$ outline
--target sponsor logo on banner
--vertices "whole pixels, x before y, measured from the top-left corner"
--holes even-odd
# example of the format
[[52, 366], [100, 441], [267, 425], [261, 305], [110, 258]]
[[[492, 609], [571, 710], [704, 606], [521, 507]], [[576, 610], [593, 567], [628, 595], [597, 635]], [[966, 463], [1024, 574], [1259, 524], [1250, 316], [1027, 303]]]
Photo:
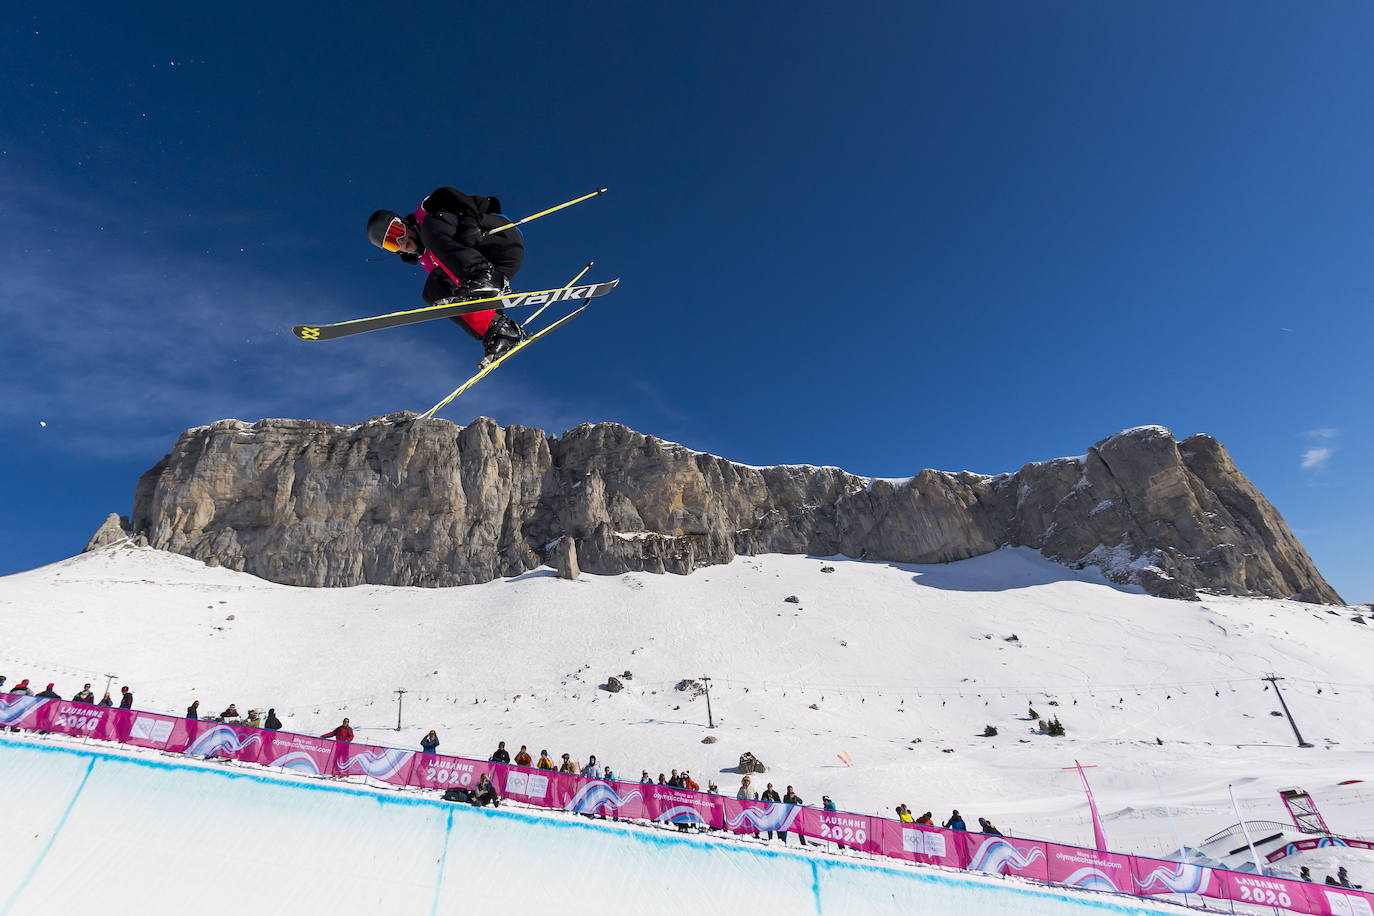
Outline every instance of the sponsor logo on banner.
[[1062, 883], [1084, 888], [1120, 892], [1121, 888], [1116, 876], [1111, 871], [1121, 869], [1123, 863], [1101, 858], [1086, 849], [1070, 852], [1061, 847], [1054, 853], [1054, 858], [1059, 862], [1070, 867], [1081, 866], [1073, 870], [1065, 877], [1058, 880]]
[[507, 773], [505, 789], [506, 794], [517, 794], [533, 799], [542, 799], [546, 797], [549, 783], [548, 776], [542, 773], [532, 773], [521, 770], [511, 770]]
[[270, 742], [271, 752], [276, 755], [267, 764], [294, 772], [310, 775], [324, 775], [320, 763], [332, 760], [337, 745], [332, 740], [300, 735], [278, 733]]
[[1349, 895], [1330, 890], [1325, 890], [1326, 902], [1333, 916], [1372, 916], [1374, 912], [1368, 899], [1362, 896]]
[[704, 824], [708, 823], [696, 806], [702, 802], [699, 793], [679, 792], [669, 790], [659, 790], [656, 798], [665, 807], [653, 820], [678, 824]]
[[911, 853], [937, 857], [945, 857], [947, 849], [945, 835], [935, 831], [925, 831], [907, 828], [902, 830], [902, 842], [904, 851]]
[[1236, 892], [1236, 897], [1239, 901], [1288, 908], [1294, 903], [1285, 882], [1233, 873], [1229, 876]]
[[136, 716], [129, 733], [130, 738], [136, 738], [165, 745], [171, 736], [175, 723], [170, 719], [147, 716]]

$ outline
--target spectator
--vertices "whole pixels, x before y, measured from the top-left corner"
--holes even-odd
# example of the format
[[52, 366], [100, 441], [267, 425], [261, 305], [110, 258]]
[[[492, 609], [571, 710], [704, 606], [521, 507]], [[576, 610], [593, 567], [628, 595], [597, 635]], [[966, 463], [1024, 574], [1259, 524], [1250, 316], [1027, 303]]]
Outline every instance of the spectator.
[[822, 795], [823, 806], [823, 810], [828, 811], [836, 811], [836, 807], [828, 795]]
[[551, 771], [557, 769], [549, 756], [547, 749], [541, 751], [540, 757], [536, 765], [538, 769]]
[[[803, 800], [795, 792], [792, 786], [788, 785], [785, 793], [782, 798], [783, 803], [791, 805], [800, 805], [804, 804]], [[787, 831], [779, 831], [777, 836], [786, 844], [787, 842]], [[808, 845], [803, 834], [799, 834], [799, 841], [802, 846]]]
[[29, 685], [29, 680], [26, 678], [20, 681], [11, 692], [11, 694], [28, 696], [32, 695], [32, 691]]
[[354, 732], [349, 723], [349, 718], [345, 717], [340, 725], [333, 730], [321, 736], [324, 738], [333, 738], [339, 741], [347, 743], [351, 743], [354, 738]]
[[676, 769], [671, 769], [671, 775], [668, 780], [668, 785], [675, 788], [682, 788], [682, 782], [680, 774]]
[[126, 685], [121, 688], [121, 694], [120, 709], [132, 709], [134, 701], [134, 695]]
[[265, 722], [264, 727], [269, 730], [280, 730], [282, 727], [282, 722], [277, 718], [274, 708], [269, 708]]
[[668, 786], [670, 785], [665, 776], [661, 771], [658, 777], [657, 784], [663, 786]]
[[583, 777], [594, 779], [599, 779], [603, 778], [602, 769], [597, 763], [595, 755], [590, 755], [588, 764], [582, 768], [581, 773]]
[[83, 686], [83, 689], [73, 696], [72, 701], [88, 704], [93, 704], [96, 702], [92, 691], [91, 690], [91, 685], [88, 683]]
[[526, 767], [530, 767], [532, 763], [532, 758], [525, 745], [521, 745], [519, 752], [515, 756], [513, 761], [517, 766]]
[[480, 775], [478, 784], [472, 794], [471, 804], [478, 806], [485, 806], [490, 803], [493, 807], [499, 807], [500, 798], [495, 787], [485, 773]]
[[3, 688], [4, 683], [6, 682], [6, 678], [4, 675], [0, 675], [0, 688]]
[[1330, 885], [1339, 886], [1339, 882], [1334, 878], [1330, 875], [1325, 876], [1325, 884]]
[[653, 779], [647, 770], [642, 770], [641, 779], [641, 784], [653, 784]]
[[712, 794], [719, 794], [719, 789], [717, 785], [712, 778], [708, 778], [708, 787], [707, 791]]
[[691, 778], [690, 771], [684, 771], [681, 775], [682, 788], [692, 791], [700, 791], [700, 785]]
[[435, 730], [430, 730], [420, 741], [422, 752], [428, 754], [435, 754], [440, 743]]
[[933, 817], [932, 812], [927, 811], [920, 817], [916, 819], [916, 823], [922, 825], [933, 826]]
[[741, 785], [737, 792], [737, 799], [744, 800], [754, 801], [759, 799], [759, 794], [752, 786], [751, 777], [747, 774], [742, 777]]
[[[764, 791], [760, 796], [761, 801], [773, 803], [781, 803], [781, 798], [774, 788], [772, 783], [768, 782]], [[767, 839], [771, 840], [774, 839], [774, 831], [769, 830]]]
[[895, 809], [900, 821], [906, 823], [914, 823], [915, 820], [908, 807], [904, 803], [898, 805]]
[[617, 779], [609, 765], [608, 765], [603, 768], [603, 779], [610, 781]]
[[558, 772], [576, 774], [578, 770], [578, 766], [570, 757], [567, 752], [562, 755], [562, 761]]
[[261, 728], [261, 714], [255, 710], [250, 710], [243, 724], [249, 727], [256, 728]]
[[492, 762], [507, 764], [511, 762], [509, 754], [505, 747], [505, 741], [500, 741], [496, 750], [489, 759]]
[[1001, 836], [1003, 835], [999, 829], [991, 822], [985, 818], [981, 817], [979, 819], [980, 828], [980, 832], [986, 835]]
[[1310, 882], [1313, 880], [1311, 875], [1309, 866], [1302, 866], [1300, 870], [1299, 879], [1303, 881]]
[[1342, 866], [1338, 870], [1338, 883], [1343, 887], [1354, 889], [1361, 889], [1362, 885], [1351, 884], [1346, 867]]
[[236, 704], [232, 703], [220, 714], [219, 719], [222, 721], [227, 721], [231, 719], [238, 719], [240, 715], [236, 708]]
[[194, 700], [191, 705], [186, 710], [185, 718], [193, 720], [198, 720], [199, 718], [198, 710], [199, 704], [199, 700]]
[[43, 691], [37, 694], [38, 698], [53, 699], [60, 699], [60, 695], [54, 690], [54, 684], [50, 682]]
[[942, 826], [948, 829], [962, 831], [966, 831], [966, 825], [964, 820], [957, 809], [954, 809], [950, 817]]
[[108, 691], [106, 691], [103, 696], [98, 705], [106, 707], [113, 707], [113, 702]]

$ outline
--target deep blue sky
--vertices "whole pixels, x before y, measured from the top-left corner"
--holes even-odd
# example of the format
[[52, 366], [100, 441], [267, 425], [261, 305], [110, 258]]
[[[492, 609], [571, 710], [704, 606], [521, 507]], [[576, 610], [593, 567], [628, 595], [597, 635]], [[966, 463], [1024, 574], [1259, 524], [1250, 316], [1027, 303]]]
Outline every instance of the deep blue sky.
[[1366, 3], [789, 3], [352, 3], [275, 6], [50, 3], [9, 14], [0, 41], [0, 427], [3, 431], [0, 574], [74, 554], [108, 511], [128, 513], [137, 476], [162, 456], [182, 429], [223, 418], [308, 417], [348, 423], [399, 409], [425, 410], [469, 374], [479, 348], [445, 321], [312, 346], [289, 335], [294, 322], [338, 320], [419, 305], [420, 270], [370, 262], [362, 224], [373, 208], [408, 210], [439, 184], [500, 196], [517, 217], [604, 185], [610, 194], [530, 225], [522, 287], [559, 285], [591, 257], [598, 277], [622, 276], [621, 290], [501, 370], [442, 414], [460, 424], [478, 415], [560, 431], [583, 421], [610, 420], [750, 464], [828, 463], [865, 475], [907, 476], [924, 467], [999, 472], [1085, 448], [1120, 428], [1151, 423], [1216, 435], [1279, 508], [1347, 601], [1373, 601], [1370, 343], [1374, 213], [1374, 8]]

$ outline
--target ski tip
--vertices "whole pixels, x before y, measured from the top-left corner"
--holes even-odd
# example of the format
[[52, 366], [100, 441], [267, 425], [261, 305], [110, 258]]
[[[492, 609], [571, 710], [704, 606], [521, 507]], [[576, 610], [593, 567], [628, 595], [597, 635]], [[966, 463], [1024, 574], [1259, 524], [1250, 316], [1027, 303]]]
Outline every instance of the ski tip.
[[300, 339], [310, 341], [316, 341], [320, 339], [320, 328], [317, 326], [308, 326], [298, 325], [293, 328], [293, 334]]
[[598, 194], [606, 193], [608, 190], [608, 188], [601, 188], [596, 191], [597, 195]]

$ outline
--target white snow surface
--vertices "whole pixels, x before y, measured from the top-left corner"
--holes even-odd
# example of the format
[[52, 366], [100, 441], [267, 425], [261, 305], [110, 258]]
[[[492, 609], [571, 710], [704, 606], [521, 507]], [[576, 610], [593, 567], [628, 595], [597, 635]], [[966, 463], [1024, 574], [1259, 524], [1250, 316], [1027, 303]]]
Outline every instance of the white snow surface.
[[[1312, 792], [1335, 833], [1374, 837], [1370, 783], [1338, 784], [1374, 778], [1370, 748], [1372, 626], [1353, 622], [1357, 611], [1277, 600], [1209, 597], [1197, 603], [1160, 599], [1109, 584], [1094, 567], [1076, 572], [1018, 548], [955, 563], [919, 566], [800, 556], [753, 556], [684, 576], [639, 574], [560, 580], [548, 568], [478, 586], [438, 589], [367, 586], [344, 589], [294, 589], [168, 553], [123, 545], [0, 579], [0, 673], [71, 696], [88, 680], [99, 695], [110, 672], [135, 691], [138, 708], [180, 714], [194, 698], [209, 715], [235, 702], [239, 710], [276, 708], [288, 730], [321, 734], [349, 715], [361, 741], [411, 747], [432, 727], [441, 737], [440, 753], [486, 758], [499, 741], [585, 760], [592, 753], [626, 780], [679, 768], [733, 793], [738, 756], [750, 750], [770, 767], [763, 781], [793, 787], [810, 804], [829, 794], [841, 809], [889, 815], [898, 802], [943, 819], [956, 807], [973, 823], [984, 815], [1009, 834], [1091, 846], [1092, 834], [1074, 762], [1086, 764], [1114, 850], [1163, 857], [1176, 846], [1166, 800], [1189, 847], [1236, 821], [1226, 789], [1233, 783], [1248, 818], [1287, 822], [1276, 790], [1298, 784]], [[1330, 849], [1278, 863], [1279, 874], [1349, 865], [1355, 881], [1374, 885], [1374, 852]], [[1299, 749], [1262, 674], [1280, 674], [1285, 697], [1311, 749]], [[710, 675], [715, 729], [707, 729], [706, 700], [673, 688], [678, 680]], [[1032, 733], [1027, 707], [1062, 720], [1069, 735], [1056, 739]], [[598, 687], [628, 669], [634, 675], [618, 695]], [[402, 731], [396, 732], [396, 689], [405, 688]]]

